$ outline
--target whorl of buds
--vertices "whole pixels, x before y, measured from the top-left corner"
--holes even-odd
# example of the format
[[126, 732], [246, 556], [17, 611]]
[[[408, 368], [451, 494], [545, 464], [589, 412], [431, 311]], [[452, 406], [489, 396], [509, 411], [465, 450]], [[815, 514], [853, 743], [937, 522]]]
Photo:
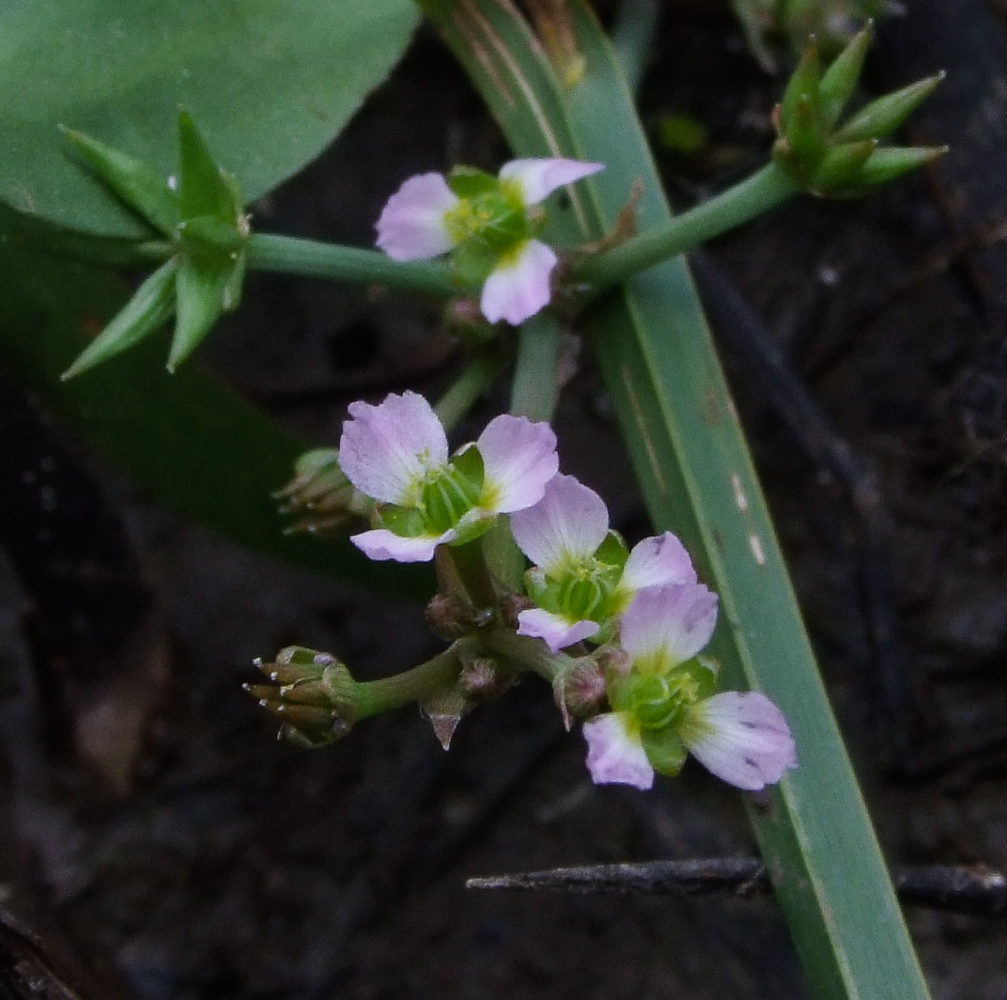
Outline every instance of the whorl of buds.
[[301, 455], [295, 464], [295, 478], [274, 495], [281, 501], [281, 512], [297, 518], [288, 531], [340, 536], [365, 524], [374, 506], [373, 502], [355, 489], [340, 469], [338, 449], [314, 449]]
[[841, 124], [839, 119], [856, 89], [870, 41], [870, 25], [858, 33], [826, 70], [822, 70], [816, 40], [812, 38], [772, 116], [778, 136], [773, 148], [774, 163], [811, 193], [823, 196], [855, 196], [925, 164], [946, 152], [945, 147], [881, 147], [880, 142], [895, 132], [945, 77], [942, 72], [872, 101]]
[[316, 748], [334, 743], [349, 733], [356, 716], [355, 683], [346, 667], [330, 654], [301, 647], [294, 646], [283, 649], [271, 664], [257, 660], [255, 665], [269, 678], [270, 684], [245, 684], [244, 689], [259, 701], [260, 706], [274, 714], [282, 722], [278, 736], [302, 748]]

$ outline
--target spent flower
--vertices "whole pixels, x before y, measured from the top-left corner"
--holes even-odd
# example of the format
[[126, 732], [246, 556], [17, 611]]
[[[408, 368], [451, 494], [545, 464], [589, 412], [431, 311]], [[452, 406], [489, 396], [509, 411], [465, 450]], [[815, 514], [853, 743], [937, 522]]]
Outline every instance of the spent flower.
[[584, 639], [606, 640], [618, 616], [624, 611], [635, 593], [642, 588], [673, 584], [695, 583], [697, 578], [689, 556], [681, 542], [669, 532], [642, 540], [630, 552], [620, 537], [610, 529], [607, 509], [601, 497], [574, 477], [558, 474], [547, 486], [540, 502], [511, 516], [511, 527], [516, 543], [535, 565], [526, 575], [527, 592], [537, 606], [519, 613], [518, 634], [542, 638], [553, 653]]
[[785, 770], [797, 766], [794, 742], [781, 710], [761, 692], [715, 692], [716, 662], [699, 655], [710, 639], [716, 621], [717, 597], [700, 583], [690, 583], [643, 589], [633, 598], [620, 623], [620, 643], [627, 656], [627, 666], [608, 678], [609, 699], [614, 711], [596, 716], [583, 725], [588, 745], [587, 765], [595, 783], [624, 783], [643, 789], [651, 788], [655, 772], [676, 775], [689, 752], [716, 776], [741, 789], [756, 790], [779, 781]]
[[457, 167], [447, 176], [432, 172], [409, 177], [387, 202], [377, 223], [377, 246], [395, 261], [429, 259], [449, 252], [461, 279], [482, 284], [481, 311], [489, 322], [505, 321], [517, 325], [540, 311], [551, 300], [550, 276], [559, 259], [553, 249], [536, 238], [545, 218], [538, 206], [554, 190], [604, 169], [602, 164], [565, 159], [536, 158], [514, 160], [504, 165], [497, 177], [469, 167]]
[[445, 430], [429, 403], [417, 393], [391, 394], [378, 406], [358, 401], [349, 406], [350, 420], [345, 422], [339, 448], [341, 470], [357, 490], [376, 501], [373, 528], [350, 539], [371, 559], [407, 562], [430, 561], [438, 544], [461, 544], [482, 534], [500, 513], [516, 512], [537, 503], [558, 468], [555, 435], [548, 424], [531, 422], [527, 418], [501, 414], [489, 423], [477, 440], [450, 456]]

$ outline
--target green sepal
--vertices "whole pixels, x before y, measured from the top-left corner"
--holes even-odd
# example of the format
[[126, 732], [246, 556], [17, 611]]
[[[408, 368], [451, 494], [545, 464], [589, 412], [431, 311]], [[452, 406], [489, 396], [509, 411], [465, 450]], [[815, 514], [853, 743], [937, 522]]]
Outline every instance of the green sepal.
[[854, 115], [836, 131], [833, 137], [834, 141], [843, 143], [860, 141], [872, 138], [883, 139], [899, 128], [916, 109], [936, 88], [944, 80], [946, 73], [940, 72], [871, 102]]
[[624, 567], [629, 555], [629, 550], [622, 536], [617, 532], [610, 529], [605, 538], [595, 553], [595, 557], [598, 561], [608, 565], [620, 568]]
[[643, 729], [640, 733], [641, 741], [649, 762], [656, 772], [666, 776], [677, 776], [686, 760], [687, 752], [676, 732], [676, 727], [672, 725], [659, 729]]
[[485, 475], [483, 459], [477, 447], [470, 445], [451, 458], [449, 464], [455, 469], [473, 485], [476, 495], [482, 491]]
[[814, 170], [809, 181], [808, 187], [812, 193], [820, 195], [839, 195], [855, 189], [864, 165], [877, 148], [877, 140], [860, 141], [831, 147]]
[[479, 538], [489, 531], [498, 522], [498, 515], [475, 509], [461, 519], [455, 527], [456, 537], [447, 544], [453, 547], [467, 544]]
[[817, 119], [819, 112], [818, 99], [821, 71], [817, 42], [812, 37], [802, 57], [790, 78], [779, 106], [779, 127], [781, 134], [788, 137], [796, 122], [796, 118], [802, 105], [811, 103]]
[[499, 254], [484, 242], [474, 238], [468, 238], [458, 245], [451, 251], [451, 265], [457, 279], [461, 285], [481, 285], [496, 267], [499, 260]]
[[453, 168], [447, 177], [447, 183], [451, 191], [460, 198], [472, 198], [500, 190], [500, 184], [499, 179], [474, 167], [460, 165]]
[[410, 507], [406, 508], [393, 505], [379, 505], [376, 509], [376, 518], [379, 527], [387, 528], [395, 534], [408, 538], [418, 537], [427, 534], [427, 528], [421, 513], [417, 508]]
[[819, 91], [823, 124], [827, 130], [834, 127], [844, 109], [855, 92], [871, 39], [871, 25], [870, 24], [855, 35], [822, 75]]
[[177, 257], [164, 263], [143, 282], [129, 301], [87, 348], [79, 356], [62, 376], [63, 381], [73, 377], [127, 349], [158, 329], [170, 318], [175, 307], [175, 278], [178, 267]]
[[79, 131], [60, 126], [62, 132], [82, 158], [114, 195], [156, 229], [169, 236], [173, 235], [180, 213], [178, 196], [169, 188], [165, 178], [141, 161], [117, 150], [94, 138]]
[[207, 335], [223, 311], [224, 294], [230, 279], [230, 267], [214, 267], [183, 254], [179, 256], [176, 283], [176, 324], [167, 364], [168, 372], [174, 372], [179, 363], [185, 360]]
[[221, 169], [213, 158], [205, 141], [186, 110], [179, 110], [178, 129], [180, 156], [179, 201], [181, 217], [186, 220], [205, 215], [213, 216], [225, 222], [235, 222], [240, 218], [243, 206], [236, 180]]
[[857, 186], [857, 192], [886, 183], [931, 162], [948, 152], [948, 147], [884, 147], [876, 150], [862, 168]]

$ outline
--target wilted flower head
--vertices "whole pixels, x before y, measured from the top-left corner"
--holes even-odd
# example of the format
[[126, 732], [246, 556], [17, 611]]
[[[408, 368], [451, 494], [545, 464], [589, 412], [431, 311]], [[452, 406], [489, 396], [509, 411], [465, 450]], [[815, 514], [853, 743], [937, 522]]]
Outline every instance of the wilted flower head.
[[408, 391], [401, 395], [391, 394], [379, 405], [355, 402], [348, 407], [352, 419], [345, 422], [339, 448], [342, 471], [357, 490], [377, 501], [375, 529], [353, 536], [351, 540], [373, 560], [430, 561], [438, 544], [466, 542], [486, 531], [497, 514], [515, 512], [536, 503], [558, 468], [555, 435], [547, 423], [534, 423], [523, 417], [500, 415], [490, 422], [474, 444], [467, 445], [450, 457], [444, 428], [428, 402], [421, 395]]
[[626, 783], [642, 789], [651, 788], [655, 771], [674, 775], [680, 770], [688, 751], [719, 778], [742, 789], [755, 790], [779, 781], [786, 769], [797, 766], [794, 742], [780, 708], [759, 692], [715, 692], [716, 663], [698, 655], [712, 636], [717, 610], [717, 598], [704, 586], [695, 582], [640, 590], [621, 619], [620, 641], [629, 659], [629, 669], [611, 680], [608, 695], [614, 711], [590, 719], [583, 728], [589, 746], [587, 764], [595, 783]]
[[535, 565], [526, 576], [529, 594], [538, 606], [519, 613], [519, 634], [542, 638], [554, 652], [587, 638], [604, 639], [639, 588], [696, 582], [697, 577], [685, 548], [671, 532], [641, 541], [629, 552], [621, 538], [609, 529], [608, 511], [601, 496], [569, 475], [558, 475], [547, 485], [543, 498], [536, 505], [511, 516], [511, 527], [516, 543]]
[[535, 238], [542, 224], [542, 214], [534, 208], [556, 189], [604, 169], [602, 164], [565, 159], [517, 159], [504, 165], [497, 178], [473, 168], [458, 167], [447, 177], [437, 172], [411, 176], [387, 202], [378, 221], [378, 247], [395, 260], [429, 259], [451, 251], [453, 262], [464, 280], [483, 283], [480, 308], [489, 322], [505, 321], [517, 325], [541, 310], [550, 300], [550, 275], [558, 260], [554, 250]]

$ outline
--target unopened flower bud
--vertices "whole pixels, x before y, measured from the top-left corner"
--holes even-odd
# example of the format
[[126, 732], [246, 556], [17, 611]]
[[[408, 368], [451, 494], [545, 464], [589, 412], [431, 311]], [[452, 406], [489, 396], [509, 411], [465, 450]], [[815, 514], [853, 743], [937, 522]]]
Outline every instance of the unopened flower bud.
[[497, 661], [490, 657], [476, 656], [464, 662], [459, 678], [459, 683], [467, 701], [484, 702], [500, 696], [516, 681], [513, 673], [502, 669]]
[[301, 455], [295, 464], [295, 478], [274, 495], [282, 502], [281, 511], [297, 518], [289, 530], [293, 532], [305, 532], [322, 535], [341, 535], [365, 523], [373, 508], [373, 502], [355, 489], [340, 468], [337, 449], [315, 449]]
[[553, 689], [555, 701], [561, 712], [566, 730], [570, 730], [573, 721], [588, 718], [598, 713], [606, 697], [606, 685], [604, 675], [594, 657], [581, 657], [571, 661], [567, 667], [559, 672], [553, 682]]
[[492, 609], [475, 609], [469, 601], [457, 595], [438, 593], [428, 602], [425, 612], [426, 621], [434, 634], [446, 641], [452, 641], [472, 633], [485, 626], [492, 620], [494, 613]]
[[278, 736], [304, 748], [323, 747], [340, 739], [350, 731], [355, 717], [355, 683], [346, 667], [329, 654], [300, 647], [287, 647], [278, 654], [275, 663], [256, 662], [256, 666], [269, 678], [270, 684], [245, 684], [245, 690], [258, 699], [261, 706], [275, 715], [282, 722]]

